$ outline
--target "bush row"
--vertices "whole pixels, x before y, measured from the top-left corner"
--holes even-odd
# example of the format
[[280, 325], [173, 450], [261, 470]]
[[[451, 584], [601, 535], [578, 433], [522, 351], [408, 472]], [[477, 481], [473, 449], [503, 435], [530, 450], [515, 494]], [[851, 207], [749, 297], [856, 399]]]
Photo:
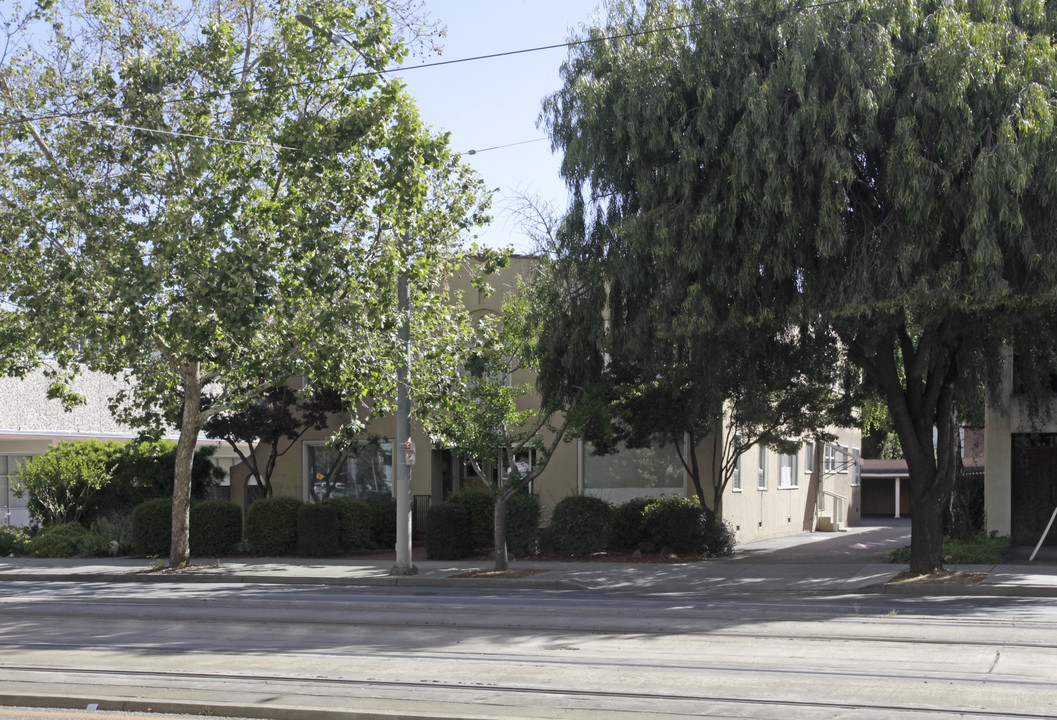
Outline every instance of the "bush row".
[[[314, 557], [331, 556], [372, 547], [395, 544], [395, 506], [387, 502], [369, 503], [353, 498], [330, 498], [318, 504], [308, 504], [287, 496], [257, 499], [247, 510], [245, 522], [245, 538], [248, 551], [254, 555], [271, 556], [296, 553]], [[192, 504], [190, 511], [189, 545], [192, 556], [217, 556], [233, 551], [243, 538], [242, 510], [237, 504], [226, 501], [205, 501]], [[146, 502], [136, 507], [132, 515], [133, 546], [139, 555], [168, 555], [171, 542], [171, 499], [164, 498]], [[387, 507], [392, 512], [393, 539], [385, 523], [380, 521], [378, 536], [371, 533], [375, 513], [385, 512]]]
[[[480, 490], [467, 490], [454, 494], [444, 502], [431, 507], [427, 513], [426, 550], [428, 559], [456, 560], [467, 556], [476, 550], [491, 549], [494, 544], [494, 519], [495, 499], [491, 492]], [[507, 550], [515, 556], [529, 555], [535, 551], [540, 517], [540, 505], [537, 496], [520, 494], [509, 499], [506, 506]]]
[[656, 498], [635, 498], [615, 507], [600, 499], [588, 496], [571, 496], [561, 500], [555, 508], [551, 522], [543, 536], [543, 544], [549, 551], [581, 556], [608, 550], [626, 552], [634, 549], [715, 557], [733, 554], [734, 536], [730, 526], [719, 520], [711, 510], [701, 507], [696, 500], [671, 496]]
[[[605, 551], [629, 552], [635, 550], [715, 557], [733, 554], [734, 538], [732, 530], [708, 509], [702, 509], [696, 500], [669, 496], [658, 498], [636, 498], [616, 507], [593, 496], [569, 496], [556, 505], [549, 525], [542, 534], [538, 532], [540, 513], [538, 498], [520, 494], [509, 500], [507, 507], [507, 548], [514, 555], [532, 554], [539, 544], [544, 551], [577, 556], [583, 556]], [[458, 559], [492, 546], [494, 530], [494, 498], [488, 491], [466, 491], [452, 496], [445, 502], [431, 508], [427, 518], [427, 555], [430, 559], [449, 560]]]

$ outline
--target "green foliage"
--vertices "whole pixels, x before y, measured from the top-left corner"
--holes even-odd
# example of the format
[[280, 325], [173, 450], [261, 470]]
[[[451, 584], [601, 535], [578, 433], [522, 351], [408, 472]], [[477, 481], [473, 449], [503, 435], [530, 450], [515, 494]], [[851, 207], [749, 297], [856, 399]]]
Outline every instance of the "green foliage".
[[352, 551], [361, 550], [369, 547], [371, 542], [371, 526], [372, 514], [370, 506], [363, 500], [347, 497], [332, 497], [320, 502], [320, 505], [334, 508], [338, 514], [340, 526], [341, 546], [346, 551]]
[[605, 550], [611, 533], [613, 509], [610, 504], [598, 498], [584, 495], [577, 495], [564, 498], [555, 506], [550, 524], [546, 535], [548, 543], [558, 552], [579, 556], [584, 556]]
[[[176, 444], [167, 440], [145, 440], [124, 444], [114, 458], [113, 481], [103, 492], [99, 502], [100, 507], [106, 509], [118, 509], [129, 508], [146, 500], [161, 497], [172, 497], [175, 468]], [[206, 446], [195, 450], [191, 473], [191, 498], [202, 499], [209, 489], [222, 479], [224, 473], [214, 466], [211, 459], [215, 452], [215, 448]]]
[[118, 443], [89, 440], [76, 442], [65, 442], [50, 448], [44, 453], [21, 463], [19, 470], [19, 480], [15, 490], [17, 495], [26, 499], [31, 516], [45, 526], [79, 521], [95, 508], [97, 495], [111, 480], [113, 457], [120, 447]]
[[251, 504], [246, 514], [246, 537], [250, 552], [259, 556], [275, 556], [292, 553], [297, 549], [298, 514], [304, 503], [298, 499], [286, 497], [260, 498]]
[[506, 540], [508, 551], [520, 557], [528, 556], [534, 552], [538, 536], [541, 513], [540, 499], [534, 495], [522, 493], [513, 496], [506, 502]]
[[40, 558], [67, 558], [76, 556], [80, 554], [80, 542], [90, 534], [85, 527], [75, 521], [45, 528], [26, 543], [26, 551], [29, 556]]
[[370, 531], [371, 545], [376, 548], [394, 548], [396, 541], [396, 506], [396, 501], [392, 499], [372, 499], [367, 502], [371, 512]]
[[299, 555], [307, 557], [331, 557], [341, 553], [341, 523], [338, 511], [335, 507], [318, 504], [304, 504], [299, 509], [297, 515], [297, 551]]
[[0, 526], [0, 556], [20, 555], [25, 552], [26, 545], [30, 538], [28, 533], [24, 529], [10, 526]]
[[430, 507], [427, 516], [427, 528], [426, 549], [428, 560], [459, 560], [473, 552], [470, 527], [470, 512], [465, 505], [446, 501]]
[[125, 515], [112, 513], [97, 517], [93, 522], [90, 528], [90, 533], [81, 540], [79, 548], [81, 557], [109, 557], [127, 554], [133, 549], [131, 513]]
[[170, 549], [172, 529], [172, 500], [168, 498], [157, 498], [138, 505], [132, 512], [132, 543], [136, 553], [147, 557], [168, 555]]
[[447, 502], [465, 507], [468, 513], [471, 546], [475, 549], [483, 549], [492, 547], [494, 543], [494, 511], [495, 501], [492, 493], [484, 490], [464, 490], [449, 496]]
[[609, 545], [609, 549], [621, 552], [632, 551], [648, 538], [645, 518], [644, 514], [647, 507], [654, 502], [654, 498], [646, 497], [640, 497], [628, 500], [615, 508]]
[[231, 552], [242, 539], [243, 523], [242, 508], [234, 502], [218, 500], [210, 500], [193, 504], [190, 509], [189, 542], [192, 555], [200, 557], [217, 557]]
[[[672, 397], [695, 376], [685, 370], [744, 357], [749, 379], [776, 390], [791, 381], [809, 392], [884, 398], [911, 474], [913, 515], [931, 529], [913, 538], [915, 570], [927, 571], [942, 565], [939, 525], [952, 487], [958, 408], [977, 405], [982, 385], [997, 399], [1003, 379], [1004, 346], [1027, 360], [1026, 389], [1040, 398], [1057, 359], [1057, 245], [1051, 241], [1057, 215], [1057, 95], [1049, 91], [1057, 74], [1057, 17], [1042, 4], [1007, 0], [967, 0], [963, 2], [838, 3], [804, 12], [776, 12], [771, 0], [618, 2], [607, 3], [608, 19], [584, 33], [594, 39], [620, 34], [621, 42], [577, 42], [562, 70], [564, 87], [545, 101], [544, 118], [555, 146], [564, 150], [562, 172], [574, 201], [561, 227], [571, 273], [590, 289], [582, 294], [587, 338], [606, 333], [601, 349], [645, 391], [660, 378], [660, 397]], [[706, 403], [665, 406], [677, 415], [731, 399], [722, 391]], [[554, 333], [554, 344], [569, 346], [571, 333]], [[829, 372], [838, 383], [817, 382]], [[684, 32], [654, 32], [674, 25]]]
[[[408, 52], [400, 22], [418, 28], [416, 13], [391, 15], [387, 3], [355, 4], [322, 0], [307, 8], [327, 32], [310, 30], [295, 20], [288, 0], [256, 1], [250, 14], [237, 4], [93, 3], [56, 0], [53, 16], [63, 22], [22, 25], [12, 19], [3, 69], [2, 103], [30, 121], [0, 125], [0, 251], [4, 266], [0, 295], [19, 312], [0, 317], [38, 351], [65, 366], [131, 375], [133, 382], [111, 402], [120, 419], [156, 435], [166, 422], [179, 428], [184, 449], [190, 447], [209, 416], [252, 400], [293, 376], [308, 376], [352, 399], [373, 398], [372, 412], [388, 411], [401, 354], [390, 338], [400, 315], [393, 290], [397, 276], [408, 279], [416, 341], [412, 373], [418, 394], [445, 382], [470, 328], [466, 318], [449, 302], [445, 280], [464, 254], [462, 232], [485, 220], [486, 192], [467, 164], [448, 147], [448, 136], [425, 126], [399, 79], [376, 71], [400, 63]], [[182, 454], [173, 481], [173, 502], [182, 510], [190, 501], [190, 466]], [[170, 560], [174, 565], [187, 560], [186, 528], [179, 526]], [[41, 122], [34, 119], [55, 114], [84, 116], [88, 122]], [[203, 387], [224, 387], [222, 395], [203, 399]]]
[[643, 513], [647, 536], [660, 549], [680, 554], [695, 554], [703, 552], [705, 541], [705, 516], [708, 510], [703, 510], [697, 501], [675, 496], [666, 496], [655, 500], [646, 507]]
[[[944, 562], [956, 565], [968, 565], [973, 564], [990, 565], [999, 564], [1004, 561], [1006, 552], [1012, 544], [1011, 538], [1007, 536], [998, 536], [994, 532], [990, 535], [982, 533], [966, 539], [943, 538], [943, 552]], [[897, 563], [909, 563], [911, 556], [911, 546], [905, 546], [890, 552], [890, 562]]]

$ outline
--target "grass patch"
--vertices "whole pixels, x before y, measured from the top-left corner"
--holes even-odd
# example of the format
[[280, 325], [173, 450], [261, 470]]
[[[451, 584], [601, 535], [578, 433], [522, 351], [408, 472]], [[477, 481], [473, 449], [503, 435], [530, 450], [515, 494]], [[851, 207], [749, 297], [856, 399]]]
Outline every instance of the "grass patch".
[[[1011, 539], [1007, 536], [985, 535], [981, 534], [967, 540], [945, 537], [943, 543], [943, 553], [944, 563], [955, 564], [998, 564], [1002, 562], [1005, 551], [1011, 546]], [[890, 561], [894, 563], [908, 563], [910, 559], [910, 546], [904, 546], [893, 551], [890, 555]]]

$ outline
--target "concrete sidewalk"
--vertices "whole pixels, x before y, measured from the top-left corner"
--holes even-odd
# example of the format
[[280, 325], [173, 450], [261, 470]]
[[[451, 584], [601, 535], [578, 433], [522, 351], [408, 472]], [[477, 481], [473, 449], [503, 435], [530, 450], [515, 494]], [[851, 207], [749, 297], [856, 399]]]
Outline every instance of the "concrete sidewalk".
[[1057, 563], [1011, 564], [949, 568], [986, 575], [978, 584], [920, 582], [909, 584], [892, 582], [907, 566], [884, 562], [877, 548], [889, 548], [891, 529], [865, 527], [846, 534], [808, 533], [778, 540], [741, 545], [733, 558], [712, 561], [659, 563], [512, 561], [511, 572], [501, 577], [473, 572], [491, 570], [488, 561], [443, 562], [415, 559], [416, 575], [391, 576], [392, 560], [384, 557], [313, 560], [300, 558], [234, 558], [199, 560], [197, 565], [177, 572], [159, 571], [146, 559], [0, 559], [0, 581], [263, 583], [396, 587], [627, 591], [647, 593], [836, 592], [881, 592], [931, 595], [1057, 596]]

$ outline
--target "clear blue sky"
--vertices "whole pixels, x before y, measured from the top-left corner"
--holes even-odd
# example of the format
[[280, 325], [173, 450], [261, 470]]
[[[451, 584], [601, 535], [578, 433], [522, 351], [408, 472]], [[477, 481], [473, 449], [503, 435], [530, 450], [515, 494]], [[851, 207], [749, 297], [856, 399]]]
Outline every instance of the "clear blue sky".
[[[453, 150], [464, 152], [547, 137], [537, 125], [542, 99], [560, 87], [559, 67], [568, 55], [564, 48], [508, 57], [406, 71], [400, 74], [428, 124], [451, 133]], [[446, 25], [447, 37], [443, 39], [443, 56], [411, 60], [408, 65], [439, 60], [449, 60], [561, 43], [568, 39], [571, 31], [591, 22], [603, 0], [425, 0], [430, 16]], [[518, 252], [530, 251], [530, 244], [512, 214], [506, 210], [516, 192], [536, 195], [559, 211], [566, 207], [567, 195], [558, 173], [560, 157], [551, 153], [549, 139], [485, 152], [465, 158], [480, 174], [489, 189], [499, 188], [494, 196], [492, 225], [481, 229], [479, 240], [490, 247], [513, 246]]]

